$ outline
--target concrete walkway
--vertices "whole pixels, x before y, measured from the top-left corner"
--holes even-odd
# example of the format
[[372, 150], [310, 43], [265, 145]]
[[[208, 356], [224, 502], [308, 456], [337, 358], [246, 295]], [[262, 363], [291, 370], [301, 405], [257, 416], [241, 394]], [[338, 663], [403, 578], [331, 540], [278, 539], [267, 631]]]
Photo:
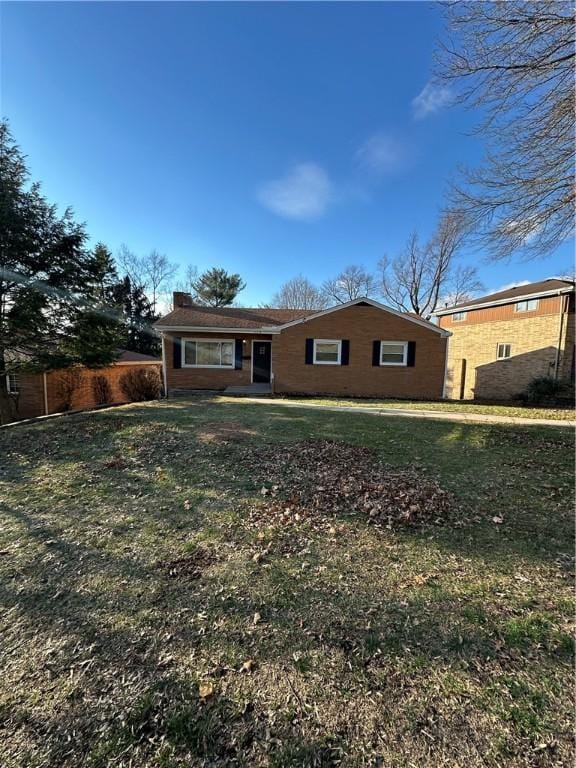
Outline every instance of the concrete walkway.
[[224, 394], [244, 394], [248, 395], [252, 394], [257, 395], [268, 395], [272, 393], [271, 383], [252, 383], [244, 386], [229, 386], [224, 390]]
[[238, 398], [238, 402], [271, 406], [340, 412], [385, 416], [432, 419], [456, 422], [528, 426], [546, 426], [570, 428], [575, 429], [576, 421], [566, 421], [550, 419], [539, 419], [482, 414], [443, 411], [421, 410], [356, 406], [325, 405], [279, 399], [265, 399], [246, 397]]

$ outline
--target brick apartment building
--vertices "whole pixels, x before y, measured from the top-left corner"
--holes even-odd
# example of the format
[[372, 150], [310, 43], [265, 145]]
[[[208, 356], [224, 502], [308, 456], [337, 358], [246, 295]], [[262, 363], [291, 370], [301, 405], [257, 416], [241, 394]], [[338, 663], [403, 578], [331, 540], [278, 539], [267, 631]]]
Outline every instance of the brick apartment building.
[[451, 333], [448, 349], [445, 396], [452, 399], [510, 399], [523, 391], [532, 379], [543, 376], [565, 379], [574, 378], [574, 283], [567, 280], [550, 279], [539, 282], [519, 286], [437, 311], [438, 325]]

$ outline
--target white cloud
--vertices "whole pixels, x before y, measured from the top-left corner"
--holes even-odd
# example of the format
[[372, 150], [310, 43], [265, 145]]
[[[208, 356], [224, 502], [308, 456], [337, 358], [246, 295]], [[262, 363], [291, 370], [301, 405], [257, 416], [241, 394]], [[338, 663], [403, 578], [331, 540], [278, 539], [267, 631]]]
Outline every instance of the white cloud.
[[491, 293], [497, 293], [509, 290], [516, 287], [520, 287], [525, 285], [529, 285], [532, 281], [528, 280], [515, 281], [517, 282], [508, 283], [490, 292]]
[[406, 157], [406, 149], [403, 143], [390, 135], [383, 133], [377, 133], [367, 139], [361, 147], [356, 152], [356, 161], [359, 168], [363, 171], [379, 176], [395, 171], [403, 165]]
[[287, 218], [299, 220], [310, 220], [319, 218], [323, 215], [333, 199], [333, 188], [331, 180], [323, 168], [312, 162], [296, 164], [288, 174], [281, 178], [264, 183], [258, 190], [257, 197], [261, 204], [278, 215]]
[[428, 82], [419, 94], [413, 99], [412, 104], [414, 118], [418, 120], [423, 119], [430, 115], [434, 114], [450, 104], [453, 99], [453, 94], [449, 87], [435, 85], [430, 82]]

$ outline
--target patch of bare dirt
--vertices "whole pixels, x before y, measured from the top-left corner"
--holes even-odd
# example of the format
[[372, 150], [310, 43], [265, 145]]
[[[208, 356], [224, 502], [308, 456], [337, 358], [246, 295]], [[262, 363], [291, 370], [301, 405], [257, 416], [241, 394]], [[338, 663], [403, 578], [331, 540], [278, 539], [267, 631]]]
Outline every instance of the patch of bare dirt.
[[240, 464], [262, 484], [261, 493], [263, 502], [250, 509], [250, 522], [259, 525], [275, 522], [290, 524], [353, 513], [365, 516], [370, 522], [381, 527], [408, 526], [443, 523], [457, 511], [455, 500], [437, 481], [425, 475], [415, 467], [400, 469], [382, 464], [370, 449], [329, 441], [308, 441], [283, 445], [250, 447], [240, 455]]
[[240, 442], [250, 437], [257, 435], [257, 431], [249, 428], [239, 422], [230, 421], [228, 422], [215, 422], [206, 424], [196, 435], [200, 443], [217, 443]]
[[192, 553], [173, 560], [159, 563], [161, 569], [170, 579], [185, 580], [194, 580], [202, 577], [206, 569], [218, 561], [220, 559], [213, 550], [206, 548], [198, 548]]

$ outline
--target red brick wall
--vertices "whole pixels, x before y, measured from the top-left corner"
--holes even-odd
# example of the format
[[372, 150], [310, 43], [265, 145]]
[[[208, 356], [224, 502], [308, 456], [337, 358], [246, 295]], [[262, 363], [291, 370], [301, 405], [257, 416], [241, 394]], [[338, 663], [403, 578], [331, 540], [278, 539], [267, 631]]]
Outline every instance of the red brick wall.
[[[167, 368], [167, 390], [181, 389], [185, 390], [198, 389], [205, 389], [222, 390], [229, 386], [244, 386], [251, 383], [251, 368], [252, 340], [271, 340], [271, 335], [233, 334], [225, 333], [190, 333], [174, 334], [165, 338], [165, 345]], [[227, 340], [234, 341], [238, 338], [244, 340], [242, 369], [188, 368], [174, 368], [173, 361], [174, 336], [181, 338], [201, 338]]]
[[[74, 393], [72, 400], [71, 410], [81, 410], [93, 408], [98, 405], [94, 396], [93, 381], [97, 376], [105, 376], [110, 385], [111, 391], [110, 404], [119, 404], [129, 402], [129, 400], [123, 392], [120, 385], [120, 378], [129, 371], [136, 369], [155, 369], [161, 376], [161, 365], [144, 365], [136, 363], [111, 366], [99, 369], [80, 369], [81, 375], [79, 387]], [[62, 411], [63, 398], [60, 391], [59, 382], [71, 372], [66, 370], [60, 370], [47, 373], [48, 407], [49, 413]]]
[[[110, 404], [119, 404], [130, 402], [121, 389], [120, 382], [121, 377], [130, 370], [142, 368], [155, 370], [161, 378], [161, 364], [153, 365], [144, 365], [137, 363], [117, 365], [99, 369], [79, 368], [80, 378], [79, 385], [73, 396], [70, 410], [81, 410], [93, 408], [100, 404], [95, 400], [92, 382], [96, 376], [105, 376], [110, 385], [111, 391]], [[44, 389], [43, 374], [25, 373], [20, 373], [18, 377], [19, 381], [19, 395], [14, 400], [14, 420], [16, 421], [45, 415]], [[63, 399], [59, 389], [60, 380], [70, 374], [70, 369], [51, 371], [46, 374], [48, 409], [48, 413], [55, 413], [62, 410]]]
[[[371, 306], [355, 305], [291, 327], [274, 337], [272, 348], [272, 364], [274, 375], [274, 392], [281, 393], [329, 394], [368, 397], [442, 398], [445, 366], [446, 340], [435, 331]], [[305, 363], [305, 346], [307, 338], [346, 339], [350, 341], [349, 366], [310, 365]], [[374, 340], [411, 341], [416, 342], [414, 367], [377, 367], [372, 365], [372, 346]]]
[[19, 394], [14, 400], [15, 409], [14, 414], [15, 420], [19, 420], [36, 417], [44, 414], [44, 402], [42, 374], [21, 373], [18, 375], [19, 385]]

